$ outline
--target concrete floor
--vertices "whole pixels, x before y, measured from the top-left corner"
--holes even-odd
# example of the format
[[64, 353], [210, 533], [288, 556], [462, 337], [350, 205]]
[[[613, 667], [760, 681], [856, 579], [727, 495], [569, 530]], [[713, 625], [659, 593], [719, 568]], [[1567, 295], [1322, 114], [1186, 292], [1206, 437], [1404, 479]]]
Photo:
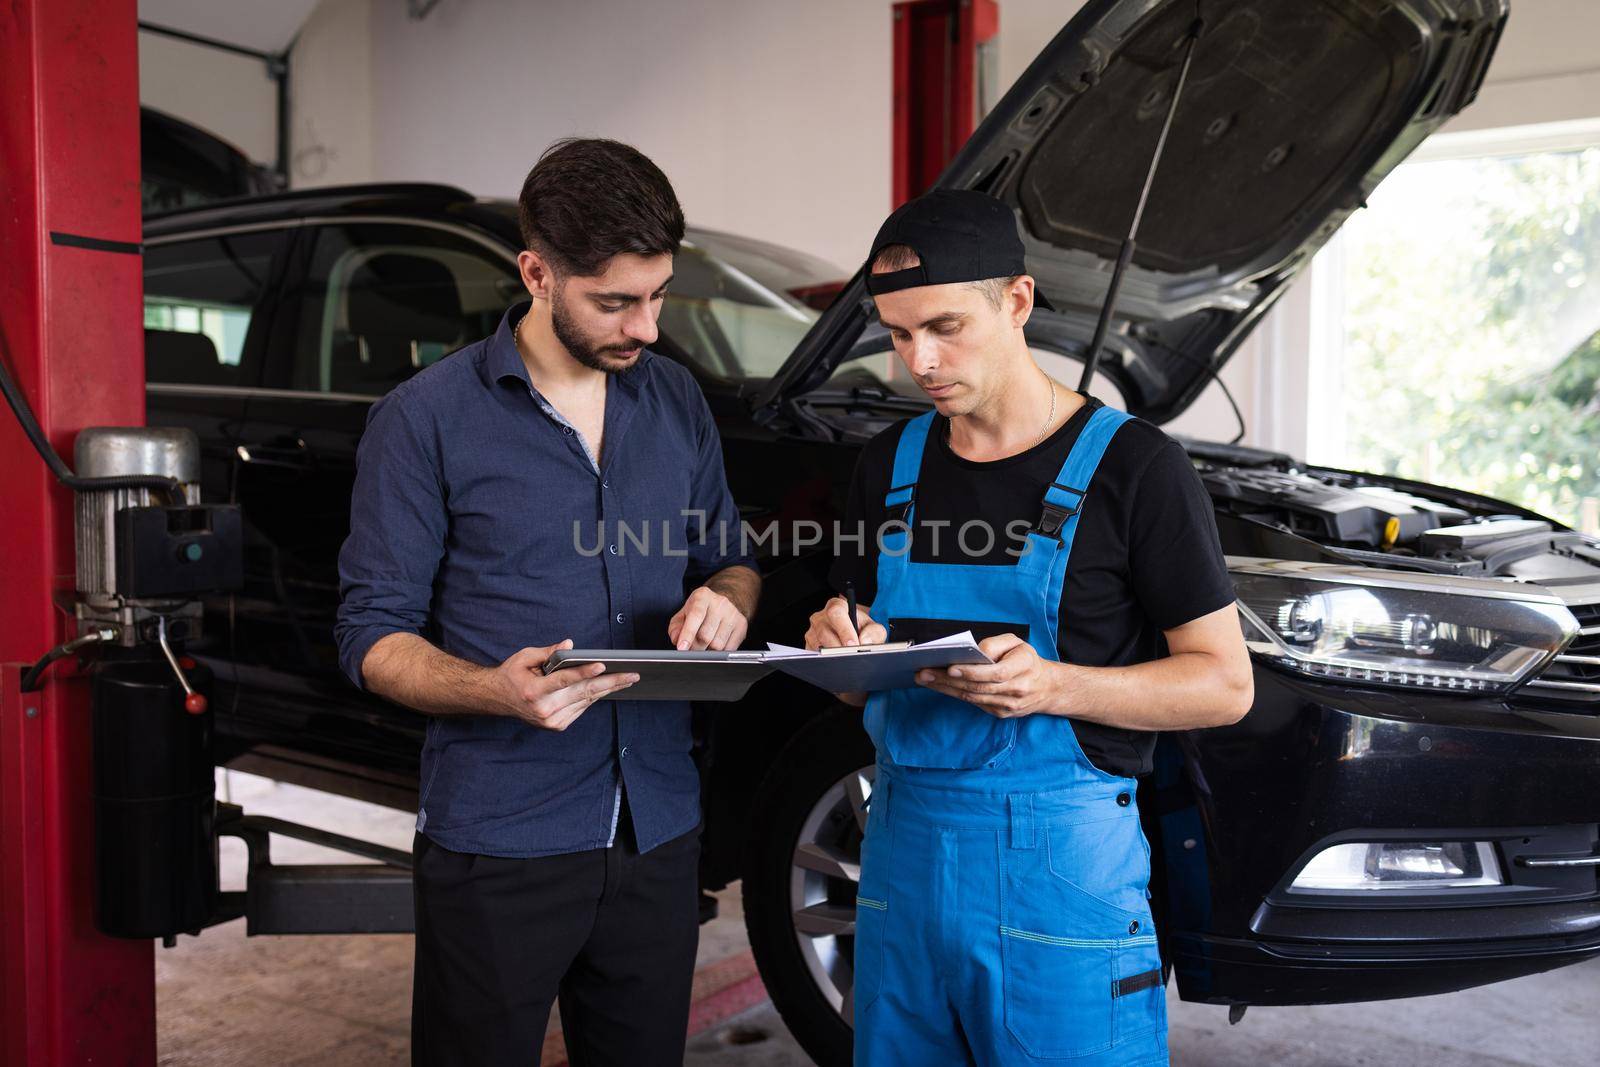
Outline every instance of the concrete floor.
[[[160, 1063], [176, 1067], [335, 1065], [357, 1067], [407, 1064], [412, 945], [410, 936], [245, 938], [241, 919], [157, 952]], [[1181, 1003], [1169, 986], [1171, 1061], [1180, 1067], [1407, 1065], [1562, 1067], [1600, 1063], [1600, 966], [1597, 962], [1441, 997], [1312, 1008], [1254, 1008], [1239, 1026], [1229, 1027], [1224, 1009]], [[694, 1017], [686, 1061], [695, 1067], [787, 1067], [809, 1063], [766, 1000], [749, 956], [736, 885], [721, 893], [721, 917], [702, 929]], [[234, 773], [219, 779], [219, 794], [257, 814], [269, 814], [408, 849], [412, 820], [404, 814]], [[277, 862], [348, 862], [347, 857], [275, 837], [273, 855]], [[224, 841], [224, 888], [243, 888], [243, 846]], [[564, 1063], [564, 1052], [553, 1024], [544, 1063]]]

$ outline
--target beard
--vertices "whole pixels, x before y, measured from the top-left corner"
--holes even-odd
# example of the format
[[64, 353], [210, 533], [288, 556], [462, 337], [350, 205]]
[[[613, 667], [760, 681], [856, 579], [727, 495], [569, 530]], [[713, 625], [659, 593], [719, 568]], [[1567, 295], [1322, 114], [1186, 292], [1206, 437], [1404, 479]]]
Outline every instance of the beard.
[[551, 302], [552, 332], [573, 358], [586, 367], [609, 374], [617, 374], [633, 365], [638, 351], [643, 345], [601, 345], [586, 335], [574, 320], [565, 301], [564, 283], [557, 286]]

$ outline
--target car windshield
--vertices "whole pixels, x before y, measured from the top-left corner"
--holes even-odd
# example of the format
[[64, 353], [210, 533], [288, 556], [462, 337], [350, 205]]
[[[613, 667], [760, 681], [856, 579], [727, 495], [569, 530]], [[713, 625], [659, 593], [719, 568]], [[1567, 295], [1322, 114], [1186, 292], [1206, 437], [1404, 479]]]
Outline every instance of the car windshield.
[[846, 279], [846, 272], [828, 261], [794, 249], [746, 237], [714, 231], [691, 229], [687, 239], [697, 248], [758, 279], [770, 288], [809, 303], [805, 298], [816, 290], [828, 287], [841, 288]]
[[741, 255], [737, 264], [716, 254], [698, 234], [691, 233], [684, 241], [674, 265], [674, 279], [660, 315], [661, 333], [689, 359], [713, 376], [737, 381], [772, 377], [820, 314], [788, 292], [794, 273], [766, 257]]

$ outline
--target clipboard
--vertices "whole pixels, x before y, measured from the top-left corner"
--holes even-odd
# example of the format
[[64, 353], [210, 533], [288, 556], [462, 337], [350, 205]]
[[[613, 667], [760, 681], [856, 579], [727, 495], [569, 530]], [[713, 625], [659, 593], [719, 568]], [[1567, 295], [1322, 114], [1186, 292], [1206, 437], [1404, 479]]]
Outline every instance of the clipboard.
[[546, 672], [598, 662], [606, 666], [605, 674], [638, 673], [641, 680], [607, 699], [646, 700], [738, 701], [760, 679], [777, 670], [830, 692], [874, 691], [915, 687], [915, 675], [920, 669], [993, 662], [977, 646], [970, 630], [929, 642], [903, 642], [813, 650], [773, 644], [765, 651], [706, 651], [606, 649], [569, 649], [555, 651], [545, 665]]
[[823, 649], [818, 652], [769, 650], [767, 661], [778, 670], [831, 692], [868, 692], [917, 687], [915, 676], [921, 669], [946, 667], [961, 664], [986, 664], [994, 662], [978, 648], [976, 638], [969, 631], [928, 642], [907, 642]]

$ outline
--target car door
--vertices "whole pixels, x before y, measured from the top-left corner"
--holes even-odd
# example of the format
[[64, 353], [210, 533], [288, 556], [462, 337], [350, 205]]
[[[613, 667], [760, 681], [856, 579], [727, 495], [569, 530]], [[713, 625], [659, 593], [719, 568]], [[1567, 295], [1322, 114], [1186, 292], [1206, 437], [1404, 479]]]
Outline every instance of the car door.
[[241, 501], [262, 536], [271, 589], [238, 618], [241, 669], [255, 691], [251, 698], [286, 744], [315, 748], [326, 759], [372, 762], [374, 754], [414, 773], [419, 726], [410, 715], [355, 691], [339, 670], [333, 630], [339, 600], [337, 558], [347, 533], [357, 445], [373, 403], [409, 376], [495, 330], [506, 307], [522, 293], [513, 251], [474, 230], [424, 220], [371, 220], [309, 222], [301, 233], [284, 299], [284, 344], [272, 346], [261, 387], [251, 397], [246, 440], [241, 442], [238, 484]]
[[[208, 502], [234, 501], [239, 447], [250, 394], [260, 381], [292, 230], [291, 226], [257, 226], [150, 237], [144, 253], [144, 333], [147, 402], [146, 421], [151, 426], [182, 426], [195, 431], [201, 445], [201, 497]], [[204, 648], [226, 658], [231, 644], [231, 596], [216, 596], [205, 601]]]

